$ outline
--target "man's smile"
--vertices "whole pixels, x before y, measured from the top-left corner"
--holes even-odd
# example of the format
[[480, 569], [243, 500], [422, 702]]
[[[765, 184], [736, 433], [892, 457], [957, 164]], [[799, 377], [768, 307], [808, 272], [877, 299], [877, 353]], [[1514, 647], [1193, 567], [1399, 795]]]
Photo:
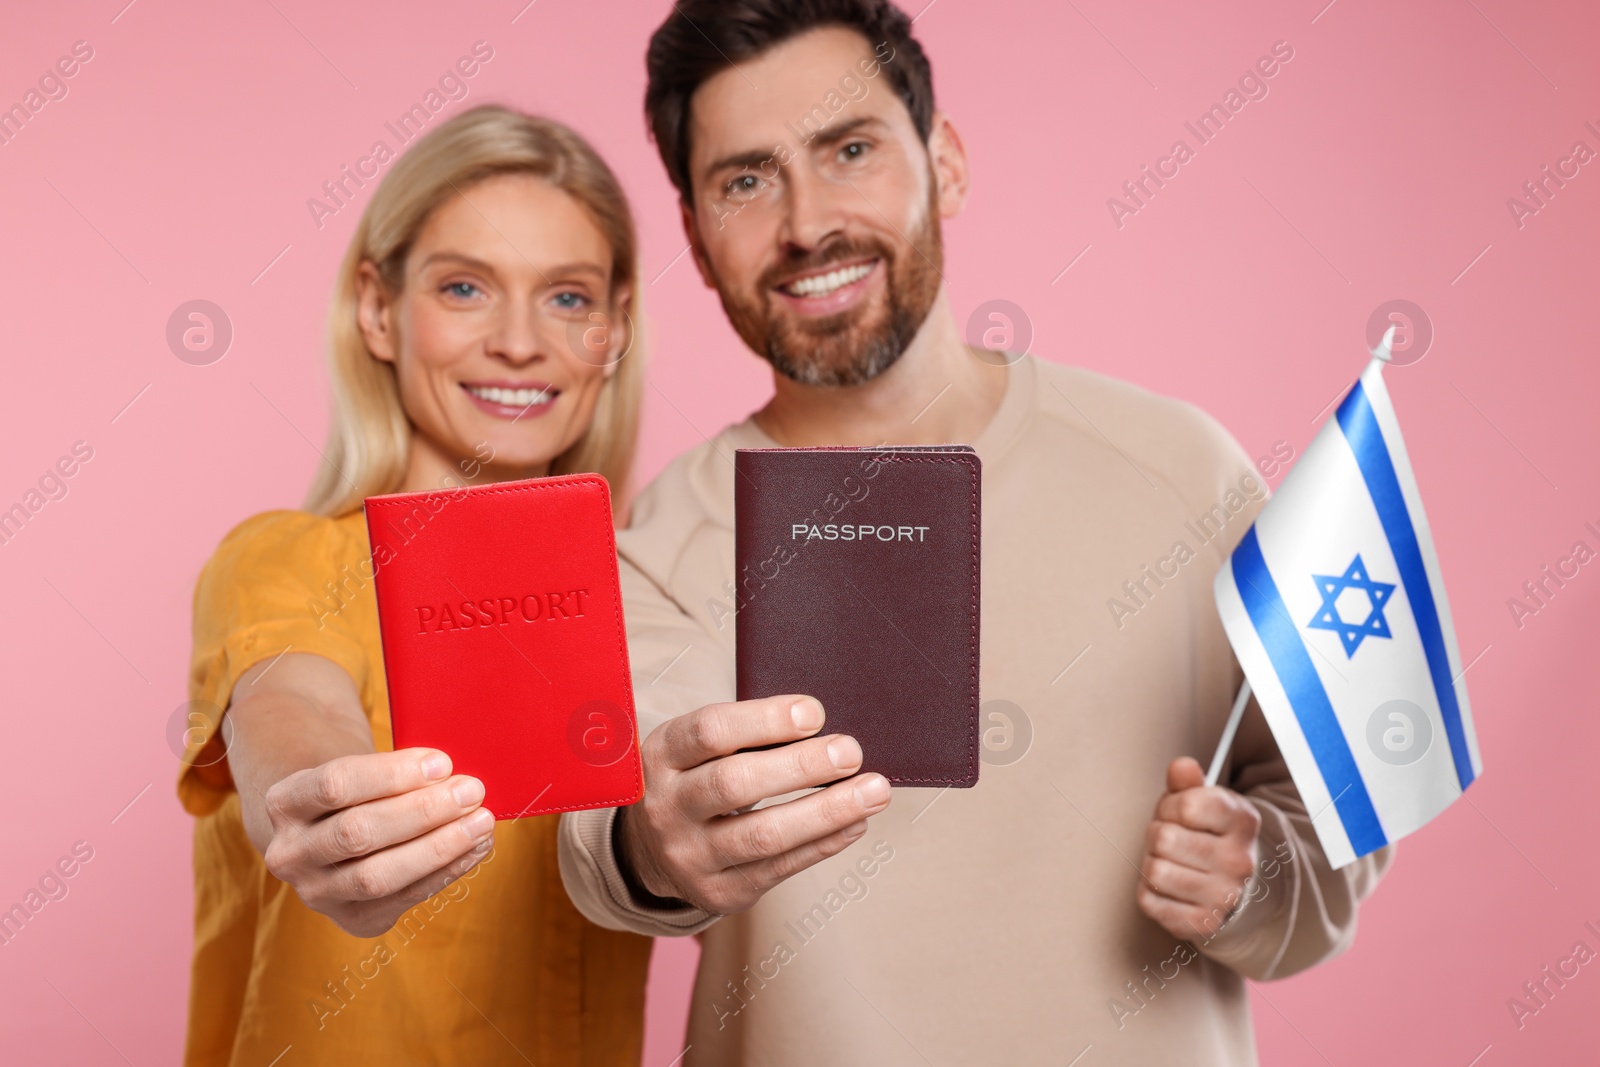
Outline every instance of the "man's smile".
[[835, 314], [855, 304], [882, 273], [879, 269], [882, 261], [876, 257], [842, 265], [836, 264], [801, 275], [774, 287], [774, 291], [784, 297], [784, 303], [804, 314], [813, 315]]

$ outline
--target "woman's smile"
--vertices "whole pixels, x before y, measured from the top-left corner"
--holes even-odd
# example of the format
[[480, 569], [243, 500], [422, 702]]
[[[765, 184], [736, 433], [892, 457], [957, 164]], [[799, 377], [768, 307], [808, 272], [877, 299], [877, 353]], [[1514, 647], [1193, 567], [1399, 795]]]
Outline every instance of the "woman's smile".
[[516, 421], [524, 417], [537, 418], [547, 413], [561, 394], [554, 386], [542, 381], [517, 382], [504, 380], [484, 380], [458, 383], [474, 405], [491, 416]]

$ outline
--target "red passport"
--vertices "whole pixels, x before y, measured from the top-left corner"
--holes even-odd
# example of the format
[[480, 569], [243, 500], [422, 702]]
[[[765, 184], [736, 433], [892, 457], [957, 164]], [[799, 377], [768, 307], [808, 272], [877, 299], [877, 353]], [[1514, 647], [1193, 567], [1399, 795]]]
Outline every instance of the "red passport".
[[641, 799], [643, 787], [608, 485], [600, 475], [585, 474], [371, 497], [365, 501], [395, 749], [425, 745], [448, 753], [456, 772], [480, 777], [486, 789], [484, 806], [500, 819], [631, 804]]
[[955, 446], [736, 450], [735, 458], [736, 674], [739, 700], [791, 693], [813, 694], [826, 708], [825, 732], [853, 735], [863, 748], [863, 771], [879, 771], [895, 786], [970, 787], [978, 780], [981, 464], [971, 447]]

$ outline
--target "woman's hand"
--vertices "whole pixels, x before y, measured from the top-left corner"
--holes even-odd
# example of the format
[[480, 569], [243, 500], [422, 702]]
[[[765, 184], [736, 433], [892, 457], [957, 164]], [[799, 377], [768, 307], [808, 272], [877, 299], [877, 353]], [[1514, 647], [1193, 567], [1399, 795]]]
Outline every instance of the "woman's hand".
[[295, 889], [303, 902], [355, 936], [372, 937], [389, 930], [404, 912], [433, 895], [477, 864], [491, 849], [495, 817], [480, 805], [485, 791], [479, 779], [450, 773], [450, 761], [444, 753], [428, 749], [343, 756], [287, 776], [266, 791], [264, 808], [273, 830], [264, 854], [269, 872]]
[[485, 792], [478, 779], [452, 774], [448, 756], [430, 748], [378, 753], [354, 680], [337, 663], [316, 654], [291, 652], [252, 667], [236, 682], [226, 714], [234, 725], [225, 749], [228, 767], [239, 794], [244, 828], [273, 875], [294, 888], [304, 903], [355, 936], [374, 937], [390, 929], [405, 911], [428, 898], [480, 862], [492, 848], [493, 815], [480, 806]]

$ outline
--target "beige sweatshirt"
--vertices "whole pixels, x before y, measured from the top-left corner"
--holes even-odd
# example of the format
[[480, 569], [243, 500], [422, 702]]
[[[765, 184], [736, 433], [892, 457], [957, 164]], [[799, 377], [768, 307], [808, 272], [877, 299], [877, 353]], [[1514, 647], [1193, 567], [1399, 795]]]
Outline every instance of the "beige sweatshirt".
[[[1242, 678], [1212, 603], [1212, 579], [1264, 500], [1265, 489], [1244, 453], [1219, 424], [1195, 408], [1103, 376], [1026, 357], [1013, 364], [1001, 406], [974, 445], [983, 461], [981, 675], [985, 761], [974, 789], [900, 789], [856, 845], [775, 887], [749, 912], [718, 919], [696, 910], [650, 910], [629, 894], [611, 848], [612, 809], [564, 815], [559, 848], [564, 881], [579, 910], [603, 925], [659, 935], [699, 934], [703, 946], [689, 1022], [687, 1065], [999, 1064], [1236, 1065], [1256, 1063], [1245, 980], [1288, 976], [1344, 951], [1354, 936], [1357, 908], [1393, 857], [1389, 848], [1338, 871], [1329, 870], [1296, 789], [1253, 700], [1223, 779], [1261, 809], [1260, 862], [1241, 911], [1210, 937], [1180, 942], [1140, 912], [1135, 895], [1143, 836], [1172, 759], [1186, 753], [1208, 763]], [[677, 459], [639, 498], [618, 544], [641, 733], [693, 708], [734, 697], [734, 449], [775, 444], [749, 420]]]

